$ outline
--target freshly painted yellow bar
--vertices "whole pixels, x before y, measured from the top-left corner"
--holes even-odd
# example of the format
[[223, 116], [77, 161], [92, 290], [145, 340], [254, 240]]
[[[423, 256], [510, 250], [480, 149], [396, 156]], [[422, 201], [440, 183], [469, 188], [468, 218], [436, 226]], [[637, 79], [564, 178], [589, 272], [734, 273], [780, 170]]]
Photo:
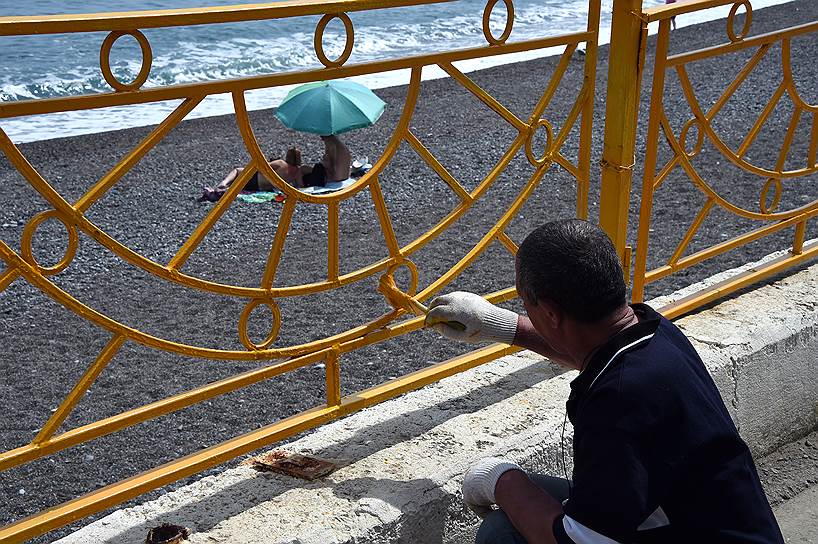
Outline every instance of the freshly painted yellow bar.
[[783, 271], [818, 257], [818, 243], [814, 243], [804, 247], [801, 252], [790, 256], [785, 255], [756, 268], [747, 271], [711, 286], [707, 290], [690, 295], [660, 309], [661, 313], [670, 320], [692, 311], [738, 290], [775, 275]]
[[686, 53], [681, 53], [668, 57], [668, 65], [673, 66], [722, 55], [739, 51], [749, 48], [778, 42], [783, 38], [791, 38], [818, 31], [818, 21], [811, 23], [807, 23], [781, 31], [775, 31], [747, 38], [740, 41], [727, 44], [709, 47]]
[[[612, 240], [619, 256], [623, 258], [625, 253], [632, 173], [635, 162], [635, 147], [641, 77], [646, 47], [647, 25], [639, 16], [642, 11], [642, 0], [619, 0], [614, 2], [611, 29], [611, 46], [609, 59], [607, 96], [618, 98], [606, 101], [605, 127], [601, 165], [601, 187], [599, 224]], [[629, 263], [623, 263], [623, 268], [629, 268]]]
[[33, 16], [14, 16], [0, 17], [0, 36], [109, 31], [224, 23], [230, 23], [338, 13], [451, 2], [455, 0], [291, 0], [293, 1], [225, 6], [142, 11]]
[[414, 68], [420, 66], [474, 59], [584, 42], [595, 38], [595, 33], [577, 32], [558, 36], [521, 41], [494, 46], [485, 46], [461, 49], [451, 52], [406, 57], [388, 60], [354, 64], [333, 68], [324, 68], [268, 75], [254, 76], [241, 79], [212, 81], [208, 82], [141, 89], [137, 92], [117, 92], [12, 102], [0, 102], [0, 119], [4, 118], [125, 105], [171, 100], [187, 99], [192, 96], [220, 94], [305, 83], [313, 81], [338, 79], [391, 71]]
[[660, 5], [644, 10], [643, 15], [649, 23], [662, 20], [668, 20], [672, 17], [684, 14], [727, 5], [733, 5], [737, 3], [741, 3], [745, 0], [679, 0], [678, 2], [671, 4]]

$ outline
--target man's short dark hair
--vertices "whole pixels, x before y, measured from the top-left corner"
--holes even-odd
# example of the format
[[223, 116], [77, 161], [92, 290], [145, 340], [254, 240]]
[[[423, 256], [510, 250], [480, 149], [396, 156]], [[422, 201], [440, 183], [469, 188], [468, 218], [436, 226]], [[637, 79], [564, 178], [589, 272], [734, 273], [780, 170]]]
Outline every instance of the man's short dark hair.
[[619, 259], [611, 240], [598, 226], [579, 219], [552, 221], [541, 226], [528, 235], [517, 252], [518, 284], [526, 301], [535, 305], [542, 299], [548, 299], [570, 316], [582, 322], [596, 322], [609, 315], [626, 303], [626, 288]]

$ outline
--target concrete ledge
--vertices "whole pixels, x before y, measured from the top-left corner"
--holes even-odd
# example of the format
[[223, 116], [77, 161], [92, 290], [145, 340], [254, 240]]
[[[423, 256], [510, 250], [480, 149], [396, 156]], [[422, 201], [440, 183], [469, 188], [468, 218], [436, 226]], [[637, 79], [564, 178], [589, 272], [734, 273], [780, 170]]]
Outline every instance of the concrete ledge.
[[[815, 428], [818, 423], [818, 290], [818, 263], [799, 272], [780, 278], [693, 315], [678, 319], [676, 323], [690, 339], [710, 371], [739, 430], [755, 455], [763, 455]], [[649, 304], [658, 308], [703, 286], [719, 282], [736, 273], [755, 267], [786, 252], [782, 251], [737, 269], [721, 273], [670, 296], [653, 300]]]
[[[165, 521], [192, 528], [191, 543], [258, 543], [469, 542], [475, 532], [478, 519], [462, 506], [459, 490], [462, 475], [472, 462], [485, 455], [509, 455], [529, 470], [562, 474], [561, 438], [565, 401], [575, 372], [565, 372], [531, 353], [524, 353], [499, 360], [329, 424], [287, 446], [287, 450], [337, 460], [344, 466], [324, 479], [309, 484], [285, 476], [258, 472], [242, 466], [202, 480], [143, 505], [115, 512], [58, 542], [143, 542], [148, 529]], [[818, 264], [677, 322], [701, 353], [745, 439], [758, 456], [814, 428], [818, 422], [818, 375], [815, 371], [818, 343]], [[566, 470], [570, 472], [570, 424], [565, 439]], [[672, 297], [651, 302], [660, 307]]]

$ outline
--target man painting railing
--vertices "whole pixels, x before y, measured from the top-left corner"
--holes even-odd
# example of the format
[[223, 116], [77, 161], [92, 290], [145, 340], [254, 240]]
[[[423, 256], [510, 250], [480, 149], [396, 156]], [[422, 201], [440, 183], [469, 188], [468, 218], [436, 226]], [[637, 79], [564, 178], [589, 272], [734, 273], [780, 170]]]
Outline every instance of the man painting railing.
[[[477, 537], [477, 544], [584, 544], [698, 542], [783, 543], [783, 539], [758, 477], [751, 454], [737, 430], [708, 371], [690, 342], [676, 326], [645, 304], [627, 305], [622, 270], [614, 247], [600, 228], [577, 219], [547, 223], [530, 234], [521, 245], [516, 258], [516, 284], [527, 313], [526, 317], [495, 306], [473, 293], [455, 292], [433, 300], [426, 322], [449, 338], [471, 342], [502, 341], [534, 351], [581, 373], [573, 380], [565, 411], [574, 428], [573, 477], [526, 475], [513, 460], [483, 458], [464, 475], [463, 500], [484, 519]], [[449, 326], [449, 322], [463, 323], [465, 330]]]

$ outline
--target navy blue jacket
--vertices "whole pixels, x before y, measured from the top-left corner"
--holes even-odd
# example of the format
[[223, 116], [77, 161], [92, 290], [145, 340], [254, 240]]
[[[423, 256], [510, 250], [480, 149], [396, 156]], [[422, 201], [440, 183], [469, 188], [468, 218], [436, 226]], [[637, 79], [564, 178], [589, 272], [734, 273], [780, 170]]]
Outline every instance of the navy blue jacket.
[[683, 543], [783, 543], [783, 539], [761, 485], [750, 452], [737, 431], [713, 381], [692, 345], [678, 328], [645, 304], [633, 305], [641, 321], [613, 337], [595, 353], [584, 370], [573, 381], [566, 411], [574, 427], [574, 460], [573, 483], [563, 515], [555, 520], [554, 531], [559, 543]]

